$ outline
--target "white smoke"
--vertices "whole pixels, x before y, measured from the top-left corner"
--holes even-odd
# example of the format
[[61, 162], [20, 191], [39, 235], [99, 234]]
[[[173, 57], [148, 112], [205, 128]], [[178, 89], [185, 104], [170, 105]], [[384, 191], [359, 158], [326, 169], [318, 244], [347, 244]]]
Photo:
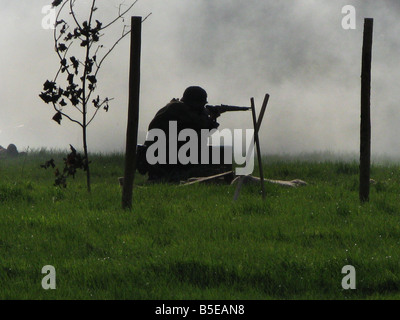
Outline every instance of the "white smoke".
[[[264, 153], [325, 151], [340, 152], [358, 152], [359, 146], [360, 74], [363, 22], [364, 17], [374, 17], [374, 34], [372, 72], [372, 153], [400, 156], [400, 116], [398, 112], [398, 79], [400, 75], [400, 66], [398, 62], [400, 22], [400, 4], [398, 0], [364, 1], [294, 0], [277, 1], [209, 0], [197, 1], [175, 0], [142, 0], [133, 8], [132, 15], [151, 16], [143, 23], [139, 142], [143, 141], [147, 126], [154, 114], [172, 98], [179, 98], [188, 85], [200, 85], [208, 91], [210, 104], [249, 105], [252, 96], [259, 111], [265, 94], [269, 92], [270, 98], [260, 134]], [[27, 147], [68, 148], [70, 143], [79, 148], [81, 141], [81, 134], [78, 127], [64, 120], [61, 126], [52, 121], [53, 110], [38, 98], [44, 82], [54, 76], [58, 66], [57, 58], [53, 50], [52, 33], [41, 28], [42, 8], [48, 1], [20, 1], [2, 3], [0, 36], [3, 44], [0, 54], [2, 82], [0, 89], [0, 145], [15, 143], [19, 149]], [[128, 94], [129, 41], [128, 37], [106, 61], [99, 75], [98, 94], [114, 98], [107, 113], [100, 113], [89, 129], [89, 146], [92, 151], [120, 151], [124, 150]], [[252, 128], [251, 113], [234, 112], [220, 116], [221, 128]], [[341, 26], [343, 5], [353, 5], [356, 9], [357, 19], [356, 30], [344, 30]], [[104, 4], [107, 8], [105, 15], [118, 11], [118, 1], [110, 0], [98, 3], [99, 9]], [[24, 127], [14, 128], [23, 122]]]

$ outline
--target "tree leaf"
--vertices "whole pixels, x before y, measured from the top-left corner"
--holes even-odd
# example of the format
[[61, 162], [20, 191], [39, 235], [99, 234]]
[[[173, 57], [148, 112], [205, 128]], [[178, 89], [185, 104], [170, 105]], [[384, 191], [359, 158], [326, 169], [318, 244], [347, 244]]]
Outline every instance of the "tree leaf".
[[52, 120], [56, 121], [59, 125], [61, 124], [62, 116], [61, 112], [57, 112], [53, 117]]
[[91, 75], [87, 76], [87, 79], [93, 84], [97, 83], [97, 80], [95, 76], [94, 75]]
[[53, 169], [55, 167], [55, 163], [53, 158], [49, 160], [44, 163], [45, 164], [40, 165], [40, 167], [46, 169], [50, 167], [50, 165]]
[[72, 96], [70, 99], [71, 103], [75, 106], [78, 105], [79, 101], [79, 100], [76, 96]]
[[60, 43], [57, 49], [61, 52], [68, 50], [67, 49], [67, 47], [64, 43]]
[[100, 98], [98, 94], [97, 98], [92, 100], [92, 102], [94, 106], [94, 107], [99, 108], [100, 106], [99, 107], [99, 102]]
[[48, 80], [44, 83], [43, 88], [43, 90], [50, 91], [52, 91], [56, 89], [56, 83], [54, 82], [52, 82]]
[[67, 78], [68, 81], [71, 86], [73, 84], [73, 80], [74, 76], [73, 74], [69, 74]]
[[52, 99], [52, 98], [48, 93], [42, 92], [43, 93], [39, 94], [39, 96], [45, 103], [49, 103]]
[[54, 0], [52, 3], [52, 7], [56, 7], [61, 4], [63, 0]]

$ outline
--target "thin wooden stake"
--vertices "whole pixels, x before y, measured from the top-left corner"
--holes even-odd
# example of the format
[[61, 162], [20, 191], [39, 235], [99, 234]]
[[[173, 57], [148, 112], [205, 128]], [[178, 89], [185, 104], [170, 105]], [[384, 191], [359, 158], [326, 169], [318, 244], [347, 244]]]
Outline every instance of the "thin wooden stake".
[[220, 178], [229, 175], [233, 174], [232, 173], [232, 171], [227, 171], [229, 172], [220, 173], [212, 176], [193, 178], [197, 180], [190, 181], [179, 185], [181, 186], [185, 186], [190, 185], [207, 181], [211, 181], [215, 179]]
[[266, 196], [265, 193], [265, 189], [263, 172], [260, 149], [258, 132], [257, 127], [256, 113], [255, 110], [254, 98], [251, 98], [251, 106], [253, 122], [254, 132], [254, 137], [255, 143], [257, 150], [258, 166], [259, 164], [260, 177], [262, 193], [262, 197], [264, 200]]
[[258, 133], [262, 122], [262, 120], [267, 106], [269, 99], [269, 94], [266, 94], [264, 98], [264, 100], [261, 109], [260, 114], [257, 121], [257, 127], [256, 129]]
[[370, 107], [371, 76], [372, 47], [373, 33], [373, 18], [366, 18], [364, 21], [364, 33], [363, 37], [362, 60], [361, 87], [361, 113], [360, 136], [360, 175], [359, 196], [360, 202], [365, 202], [369, 201], [370, 183], [370, 168], [371, 146], [371, 130]]
[[126, 140], [125, 165], [125, 169], [122, 196], [122, 209], [130, 209], [132, 206], [133, 186], [136, 167], [136, 159], [137, 139], [138, 133], [139, 111], [140, 77], [141, 42], [141, 37], [142, 17], [131, 17], [131, 35], [130, 58], [129, 89], [129, 95], [128, 118]]
[[[255, 127], [255, 134], [257, 131], [257, 136], [258, 138], [258, 134], [262, 121], [269, 99], [269, 94], [266, 94], [265, 96], [257, 123]], [[238, 183], [235, 192], [233, 200], [235, 201], [238, 199], [245, 177], [246, 176], [240, 176], [238, 180]], [[249, 150], [247, 150], [248, 153], [253, 152], [254, 147], [254, 143], [253, 145], [251, 145]], [[260, 170], [260, 174], [262, 177], [260, 180], [262, 179], [262, 188], [264, 187], [263, 176], [263, 173], [262, 175]], [[263, 198], [265, 198], [265, 192], [263, 192]], [[253, 118], [254, 120], [254, 117], [252, 113]], [[259, 164], [260, 166], [260, 161]]]

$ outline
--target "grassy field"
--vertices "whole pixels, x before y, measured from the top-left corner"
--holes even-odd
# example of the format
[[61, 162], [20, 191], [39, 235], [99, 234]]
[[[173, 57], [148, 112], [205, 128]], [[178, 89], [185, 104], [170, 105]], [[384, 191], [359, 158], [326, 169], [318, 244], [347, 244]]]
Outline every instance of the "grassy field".
[[[232, 202], [235, 186], [199, 185], [184, 186], [144, 185], [135, 187], [133, 211], [122, 211], [121, 206], [121, 190], [117, 180], [123, 171], [123, 157], [119, 155], [92, 155], [92, 194], [87, 194], [83, 172], [70, 180], [65, 190], [53, 186], [54, 177], [50, 169], [41, 169], [40, 165], [52, 157], [50, 152], [36, 152], [16, 160], [0, 159], [0, 299], [400, 299], [400, 219], [400, 166], [395, 164], [373, 164], [371, 177], [377, 182], [371, 186], [371, 201], [361, 206], [358, 200], [358, 166], [356, 162], [300, 158], [265, 157], [264, 175], [271, 179], [301, 179], [307, 182], [307, 187], [288, 188], [271, 184], [266, 185], [267, 199], [262, 201], [258, 186], [244, 186], [238, 201]], [[344, 275], [341, 271], [344, 265], [353, 265], [356, 271], [356, 290], [344, 290], [341, 285]], [[43, 290], [41, 283], [44, 276], [41, 271], [46, 264], [56, 268], [56, 290]], [[141, 176], [137, 181], [141, 185], [144, 180]]]

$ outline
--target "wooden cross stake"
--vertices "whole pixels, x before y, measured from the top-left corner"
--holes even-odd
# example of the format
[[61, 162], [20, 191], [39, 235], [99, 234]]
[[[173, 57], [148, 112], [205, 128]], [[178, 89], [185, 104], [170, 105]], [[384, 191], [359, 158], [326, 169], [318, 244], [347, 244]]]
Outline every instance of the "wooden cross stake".
[[[258, 133], [261, 126], [262, 121], [269, 99], [269, 94], [266, 94], [264, 99], [258, 120], [257, 121], [256, 116], [254, 98], [251, 98], [251, 106], [253, 122], [254, 132], [254, 141], [257, 151], [257, 156], [260, 174], [260, 178], [262, 193], [262, 197], [264, 201], [266, 196], [265, 193], [265, 187], [264, 180], [263, 171], [260, 148], [259, 137]], [[241, 176], [238, 181], [233, 200], [237, 200], [245, 177], [246, 176]], [[253, 153], [254, 144], [251, 144], [247, 154]]]

